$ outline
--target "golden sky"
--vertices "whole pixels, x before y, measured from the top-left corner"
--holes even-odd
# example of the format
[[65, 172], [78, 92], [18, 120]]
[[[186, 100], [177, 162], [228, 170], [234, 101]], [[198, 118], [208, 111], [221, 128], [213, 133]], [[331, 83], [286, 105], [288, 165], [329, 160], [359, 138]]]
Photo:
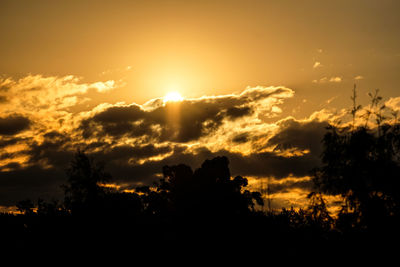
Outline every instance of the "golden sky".
[[[279, 1], [120, 1], [74, 1], [15, 1], [1, 0], [0, 5], [0, 149], [0, 182], [7, 192], [0, 199], [0, 205], [10, 205], [12, 196], [19, 197], [30, 191], [34, 197], [43, 193], [50, 195], [63, 178], [55, 178], [58, 169], [68, 161], [77, 146], [84, 146], [95, 156], [108, 162], [119, 182], [127, 186], [150, 181], [154, 171], [160, 171], [163, 164], [187, 163], [196, 168], [206, 158], [222, 154], [230, 156], [232, 173], [256, 178], [270, 176], [276, 179], [287, 179], [289, 185], [304, 189], [307, 170], [317, 164], [320, 151], [319, 141], [323, 134], [323, 128], [330, 120], [344, 116], [345, 111], [351, 104], [350, 97], [353, 84], [357, 84], [360, 102], [368, 103], [367, 93], [379, 88], [388, 106], [396, 110], [400, 108], [399, 88], [400, 76], [400, 2], [395, 0]], [[179, 92], [184, 101], [166, 101], [162, 98], [170, 92]], [[42, 180], [21, 178], [26, 173], [44, 174]]]

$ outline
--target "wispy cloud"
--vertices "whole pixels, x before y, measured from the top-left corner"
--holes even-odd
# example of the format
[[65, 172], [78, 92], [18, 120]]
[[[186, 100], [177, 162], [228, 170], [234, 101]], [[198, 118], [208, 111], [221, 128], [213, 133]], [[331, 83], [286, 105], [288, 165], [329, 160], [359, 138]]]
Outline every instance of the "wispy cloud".
[[334, 83], [338, 83], [342, 82], [342, 77], [336, 76], [336, 77], [334, 76], [330, 78], [326, 77], [325, 77], [318, 79], [312, 80], [312, 83], [325, 83], [329, 82]]
[[314, 69], [319, 68], [323, 66], [320, 62], [319, 63], [318, 61], [314, 63], [313, 67]]
[[328, 81], [328, 78], [324, 77], [323, 78], [317, 79], [312, 80], [312, 83], [324, 83]]
[[15, 114], [4, 117], [0, 117], [0, 135], [14, 135], [29, 128], [29, 127], [31, 123], [29, 119], [20, 115], [16, 114]]
[[331, 77], [329, 80], [329, 82], [333, 82], [338, 83], [342, 82], [342, 78], [338, 76], [334, 77]]
[[123, 74], [128, 73], [128, 72], [133, 70], [132, 66], [129, 65], [123, 68], [119, 68], [109, 69], [101, 72], [100, 75], [100, 76], [104, 76], [112, 74]]
[[339, 97], [337, 96], [335, 96], [331, 98], [327, 100], [326, 99], [326, 104], [329, 104], [333, 101]]

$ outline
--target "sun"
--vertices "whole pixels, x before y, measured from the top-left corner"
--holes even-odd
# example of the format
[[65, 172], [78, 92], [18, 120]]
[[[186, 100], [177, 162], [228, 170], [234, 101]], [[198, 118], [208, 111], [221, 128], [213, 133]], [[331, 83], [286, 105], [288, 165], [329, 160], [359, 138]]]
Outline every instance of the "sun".
[[163, 101], [164, 103], [169, 102], [179, 102], [184, 100], [184, 99], [180, 93], [176, 91], [172, 92], [170, 92], [166, 95], [164, 96]]

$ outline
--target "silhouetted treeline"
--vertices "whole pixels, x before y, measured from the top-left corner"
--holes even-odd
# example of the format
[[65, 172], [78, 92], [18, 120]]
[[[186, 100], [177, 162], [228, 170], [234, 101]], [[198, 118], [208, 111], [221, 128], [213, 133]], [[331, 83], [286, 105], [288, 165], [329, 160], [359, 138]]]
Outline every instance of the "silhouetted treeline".
[[[104, 165], [92, 159], [83, 151], [78, 150], [66, 172], [68, 178], [64, 187], [64, 200], [48, 202], [39, 199], [36, 204], [29, 199], [18, 202], [17, 207], [21, 214], [1, 214], [0, 221], [3, 248], [54, 249], [66, 248], [80, 250], [90, 247], [101, 251], [111, 249], [128, 249], [134, 247], [167, 247], [173, 244], [206, 244], [213, 247], [217, 244], [245, 246], [255, 246], [259, 244], [271, 246], [302, 246], [306, 244], [323, 245], [335, 243], [341, 245], [357, 242], [371, 242], [395, 240], [399, 237], [400, 199], [400, 125], [395, 121], [383, 120], [382, 107], [378, 106], [379, 101], [375, 99], [364, 119], [366, 123], [356, 125], [357, 112], [361, 109], [356, 105], [354, 93], [353, 124], [344, 127], [330, 125], [323, 140], [322, 166], [312, 171], [316, 191], [309, 194], [309, 206], [299, 210], [283, 209], [278, 212], [264, 212], [256, 207], [264, 206], [262, 194], [248, 189], [248, 180], [242, 176], [231, 177], [228, 157], [217, 157], [206, 161], [194, 171], [187, 165], [166, 166], [162, 169], [163, 177], [152, 186], [140, 186], [126, 193], [105, 185], [113, 182], [111, 175], [105, 171]], [[324, 194], [341, 195], [345, 201], [337, 217], [329, 213]], [[374, 128], [368, 122], [373, 116], [377, 120]]]
[[184, 164], [163, 167], [163, 178], [152, 186], [142, 186], [129, 193], [103, 186], [107, 182], [112, 182], [111, 175], [104, 171], [104, 166], [91, 159], [82, 151], [77, 151], [67, 171], [68, 180], [64, 186], [65, 197], [63, 201], [46, 202], [40, 199], [35, 206], [31, 199], [18, 202], [17, 207], [22, 215], [2, 214], [0, 221], [3, 237], [8, 242], [2, 244], [18, 247], [27, 247], [56, 246], [75, 248], [89, 246], [120, 247], [127, 240], [132, 240], [126, 246], [136, 246], [140, 244], [144, 246], [155, 245], [160, 246], [177, 243], [240, 244], [257, 244], [258, 240], [266, 239], [270, 242], [282, 242], [292, 240], [324, 239], [326, 234], [331, 233], [331, 219], [326, 210], [325, 204], [319, 194], [312, 196], [314, 203], [308, 210], [284, 210], [277, 214], [265, 214], [255, 207], [264, 205], [261, 193], [247, 190], [248, 180], [240, 176], [231, 177], [227, 157], [218, 157], [204, 162], [200, 168], [194, 171]]

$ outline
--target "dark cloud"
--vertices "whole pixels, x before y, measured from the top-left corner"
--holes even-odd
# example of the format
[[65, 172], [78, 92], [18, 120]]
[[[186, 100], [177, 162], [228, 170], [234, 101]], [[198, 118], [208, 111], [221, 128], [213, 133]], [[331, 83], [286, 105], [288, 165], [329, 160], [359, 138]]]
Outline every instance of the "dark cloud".
[[149, 111], [145, 111], [137, 106], [113, 107], [105, 110], [82, 122], [81, 127], [84, 137], [97, 136], [95, 137], [110, 136], [115, 138], [119, 138], [123, 136], [132, 137], [137, 137], [146, 136], [150, 138], [157, 139], [157, 141], [168, 141], [185, 142], [197, 139], [204, 135], [209, 133], [215, 129], [221, 124], [224, 117], [220, 107], [214, 104], [198, 102], [184, 101], [177, 103], [168, 103], [153, 110]]
[[241, 133], [243, 134], [239, 134], [235, 136], [232, 140], [234, 143], [246, 143], [249, 139], [249, 133]]
[[[60, 199], [62, 196], [62, 190], [60, 186], [65, 183], [66, 177], [62, 169], [52, 168], [43, 168], [40, 166], [37, 165], [25, 168], [16, 168], [11, 171], [6, 171], [0, 172], [0, 205], [7, 206], [14, 205], [19, 201], [28, 198], [35, 200], [39, 198], [52, 199], [50, 198]], [[17, 165], [12, 167], [18, 167]]]
[[44, 167], [50, 166], [55, 168], [59, 168], [64, 170], [67, 165], [72, 158], [75, 151], [73, 148], [67, 148], [62, 145], [58, 142], [50, 142], [46, 141], [41, 144], [37, 144], [33, 143], [29, 149], [29, 151], [26, 151], [30, 158], [28, 162], [32, 165], [44, 165]]
[[95, 158], [100, 160], [108, 164], [121, 165], [126, 165], [131, 166], [141, 160], [147, 159], [151, 157], [167, 154], [175, 149], [171, 146], [164, 145], [166, 146], [157, 147], [152, 144], [147, 144], [145, 145], [132, 146], [130, 145], [120, 145], [112, 147], [103, 145], [102, 149], [98, 151], [90, 154]]
[[5, 103], [8, 101], [7, 97], [5, 96], [0, 95], [0, 104]]
[[145, 111], [144, 111], [139, 107], [141, 106], [133, 105], [128, 105], [130, 106], [118, 107], [120, 106], [111, 107], [104, 111], [95, 115], [93, 118], [93, 121], [105, 123], [109, 123], [124, 122], [126, 121], [131, 122], [136, 121], [143, 118], [145, 115]]
[[227, 109], [226, 113], [229, 117], [233, 119], [249, 115], [253, 112], [250, 107], [232, 107]]
[[128, 137], [146, 137], [150, 140], [161, 142], [166, 141], [183, 142], [187, 142], [195, 140], [212, 133], [221, 126], [224, 120], [233, 120], [250, 115], [254, 113], [255, 103], [262, 100], [270, 97], [283, 98], [285, 94], [291, 95], [292, 90], [285, 88], [263, 88], [249, 88], [239, 95], [230, 95], [219, 97], [213, 97], [194, 99], [189, 99], [179, 102], [167, 102], [164, 106], [156, 101], [152, 104], [153, 108], [149, 110], [144, 109], [138, 105], [114, 106], [106, 109], [93, 115], [93, 116], [82, 121], [80, 128], [85, 138], [92, 137], [101, 138], [105, 136], [110, 136], [115, 138]]
[[47, 199], [55, 198], [60, 200], [63, 194], [61, 185], [66, 183], [66, 178], [65, 171], [69, 163], [73, 156], [74, 151], [69, 136], [53, 131], [43, 134], [44, 140], [40, 143], [28, 139], [18, 139], [16, 138], [3, 141], [5, 146], [21, 143], [28, 143], [28, 149], [14, 153], [2, 153], [2, 156], [9, 158], [19, 154], [28, 156], [29, 159], [24, 166], [17, 162], [12, 162], [2, 167], [0, 173], [0, 205], [15, 205], [17, 201], [28, 198], [35, 200], [40, 197]]
[[290, 176], [300, 177], [309, 175], [312, 168], [318, 166], [320, 162], [319, 159], [310, 154], [299, 156], [287, 157], [279, 156], [274, 153], [269, 152], [257, 153], [251, 154], [247, 156], [243, 156], [239, 153], [223, 153], [221, 154], [226, 154], [230, 160], [231, 164], [232, 173], [248, 176], [264, 177], [271, 176], [280, 179]]
[[[92, 153], [89, 155], [100, 161], [106, 163], [107, 170], [112, 174], [115, 182], [130, 184], [133, 186], [137, 184], [145, 184], [150, 185], [159, 178], [158, 176], [162, 170], [162, 167], [166, 165], [174, 165], [178, 163], [184, 163], [190, 165], [197, 162], [194, 158], [196, 156], [189, 153], [185, 153], [186, 148], [179, 146], [172, 146], [156, 147], [152, 145], [145, 145], [147, 146], [137, 147], [121, 146], [113, 148], [108, 151], [103, 151]], [[165, 156], [161, 159], [149, 159], [149, 157], [153, 157], [155, 156]], [[140, 160], [146, 160], [141, 164]]]
[[[66, 178], [65, 171], [73, 155], [74, 151], [72, 150], [71, 139], [67, 135], [54, 131], [43, 134], [44, 142], [38, 143], [30, 139], [18, 139], [16, 138], [8, 140], [8, 145], [20, 143], [28, 143], [28, 149], [16, 153], [27, 155], [29, 159], [24, 167], [16, 161], [2, 167], [3, 170], [11, 169], [10, 171], [0, 171], [0, 205], [15, 205], [17, 201], [28, 198], [35, 200], [39, 198], [52, 199], [61, 199], [63, 195], [61, 185], [66, 183]], [[11, 158], [11, 154], [8, 156]]]
[[281, 122], [279, 132], [272, 137], [269, 141], [269, 145], [275, 145], [277, 150], [283, 150], [293, 148], [297, 148], [303, 150], [307, 149], [316, 156], [320, 156], [322, 152], [322, 139], [326, 131], [326, 127], [328, 126], [328, 122], [312, 121], [308, 121], [304, 122], [293, 119], [289, 119]]
[[25, 117], [20, 115], [15, 114], [5, 117], [0, 117], [0, 135], [14, 135], [18, 133], [28, 129], [30, 126], [31, 122], [29, 119]]
[[82, 131], [83, 137], [87, 138], [93, 136], [100, 137], [105, 135], [119, 138], [120, 137], [126, 135], [130, 137], [136, 137], [145, 135], [151, 133], [150, 124], [138, 123], [134, 124], [134, 123], [144, 119], [146, 114], [138, 105], [130, 105], [121, 107], [117, 106], [108, 108], [88, 119], [82, 120], [80, 128]]

